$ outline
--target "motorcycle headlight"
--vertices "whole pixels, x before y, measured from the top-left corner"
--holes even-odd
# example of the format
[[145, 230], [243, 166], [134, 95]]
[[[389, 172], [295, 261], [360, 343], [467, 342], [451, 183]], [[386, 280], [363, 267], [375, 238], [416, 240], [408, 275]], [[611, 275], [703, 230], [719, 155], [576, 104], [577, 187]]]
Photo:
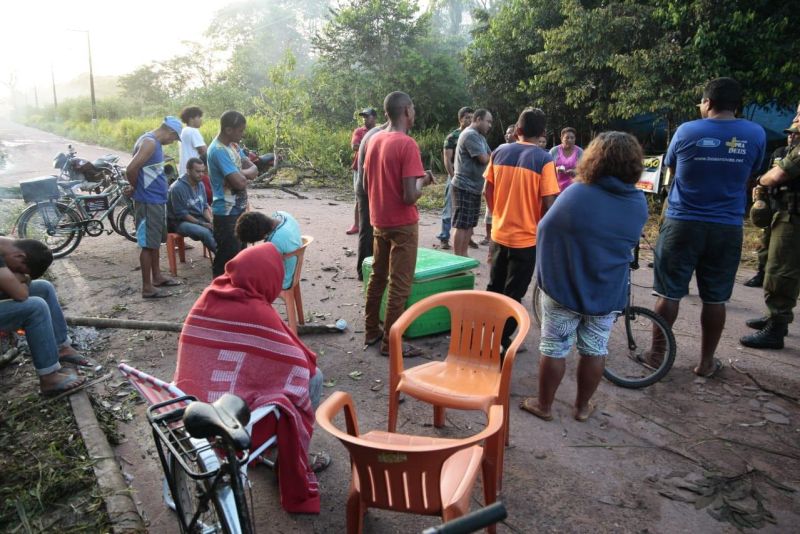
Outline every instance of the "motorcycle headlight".
[[57, 169], [62, 169], [67, 160], [67, 155], [63, 153], [60, 153], [54, 158], [53, 163], [53, 167]]

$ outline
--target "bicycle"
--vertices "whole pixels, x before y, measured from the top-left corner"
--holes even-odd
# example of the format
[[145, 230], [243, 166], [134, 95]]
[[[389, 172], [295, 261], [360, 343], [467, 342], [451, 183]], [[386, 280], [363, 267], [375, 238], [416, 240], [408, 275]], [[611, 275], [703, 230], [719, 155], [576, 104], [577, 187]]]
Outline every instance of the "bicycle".
[[[637, 243], [631, 263], [627, 291], [627, 303], [623, 311], [617, 319], [609, 337], [608, 348], [603, 374], [606, 379], [618, 386], [633, 389], [637, 389], [649, 386], [662, 379], [671, 369], [677, 352], [674, 334], [667, 321], [651, 309], [633, 305], [632, 284], [632, 273], [639, 268], [639, 244]], [[651, 348], [654, 335], [658, 339], [656, 352], [660, 353], [662, 348], [664, 356], [658, 366], [651, 365], [645, 358], [644, 352]], [[533, 294], [533, 313], [536, 323], [540, 325], [542, 316], [541, 303], [542, 289], [536, 284]]]
[[[87, 182], [83, 180], [65, 180], [53, 176], [20, 182], [24, 202], [33, 204], [21, 213], [16, 222], [17, 233], [20, 237], [36, 239], [45, 243], [56, 258], [65, 257], [77, 248], [85, 234], [92, 237], [115, 232], [132, 239], [117, 225], [125, 211], [132, 211], [132, 201], [122, 193], [128, 183], [124, 176], [124, 170], [114, 162], [102, 160], [106, 164], [98, 171], [102, 177], [99, 182], [90, 182], [91, 192], [77, 191], [85, 188]], [[112, 230], [105, 230], [104, 219], [108, 219]], [[121, 204], [124, 212], [116, 215], [115, 211]]]
[[251, 502], [244, 491], [249, 484], [246, 467], [256, 459], [272, 464], [263, 458], [262, 453], [276, 444], [278, 436], [274, 435], [255, 450], [251, 451], [250, 433], [254, 424], [269, 415], [280, 416], [276, 405], [261, 406], [251, 413], [243, 399], [227, 393], [212, 403], [201, 402], [176, 387], [125, 364], [119, 364], [119, 370], [148, 402], [147, 415], [164, 475], [163, 494], [166, 505], [176, 512], [182, 534], [206, 533], [249, 534], [254, 532]]

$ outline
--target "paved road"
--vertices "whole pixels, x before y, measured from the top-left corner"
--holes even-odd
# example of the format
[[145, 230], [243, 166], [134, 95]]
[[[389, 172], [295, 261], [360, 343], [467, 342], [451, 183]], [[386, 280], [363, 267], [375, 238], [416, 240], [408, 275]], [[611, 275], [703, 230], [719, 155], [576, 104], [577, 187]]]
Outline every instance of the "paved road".
[[53, 173], [52, 161], [57, 154], [66, 150], [68, 144], [73, 144], [79, 156], [92, 160], [109, 153], [114, 153], [122, 157], [123, 163], [127, 163], [131, 157], [127, 154], [110, 150], [104, 147], [76, 142], [44, 131], [14, 123], [4, 119], [0, 119], [0, 151], [4, 152], [6, 157], [5, 164], [0, 166], [0, 187], [12, 187], [17, 185], [20, 180], [46, 175]]

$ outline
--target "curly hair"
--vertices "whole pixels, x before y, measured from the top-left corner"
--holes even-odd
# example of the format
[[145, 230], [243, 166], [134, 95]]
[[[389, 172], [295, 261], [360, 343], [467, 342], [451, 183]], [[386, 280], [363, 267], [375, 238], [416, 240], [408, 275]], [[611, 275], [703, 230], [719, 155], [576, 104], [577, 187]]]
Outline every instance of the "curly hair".
[[183, 123], [186, 124], [192, 119], [196, 117], [202, 117], [203, 113], [202, 109], [196, 106], [190, 106], [185, 108], [180, 112], [180, 117]]
[[26, 257], [25, 263], [28, 268], [30, 277], [33, 279], [39, 279], [49, 267], [54, 259], [51, 250], [43, 243], [37, 240], [31, 239], [20, 239], [14, 241], [14, 246], [24, 252]]
[[643, 168], [643, 152], [641, 146], [635, 137], [627, 133], [616, 131], [601, 132], [585, 150], [577, 168], [577, 181], [588, 183], [593, 183], [603, 176], [613, 176], [628, 184], [635, 184], [640, 179]]
[[241, 215], [238, 220], [235, 229], [236, 235], [240, 242], [248, 244], [262, 242], [273, 229], [274, 225], [272, 220], [267, 216], [262, 213], [251, 211]]

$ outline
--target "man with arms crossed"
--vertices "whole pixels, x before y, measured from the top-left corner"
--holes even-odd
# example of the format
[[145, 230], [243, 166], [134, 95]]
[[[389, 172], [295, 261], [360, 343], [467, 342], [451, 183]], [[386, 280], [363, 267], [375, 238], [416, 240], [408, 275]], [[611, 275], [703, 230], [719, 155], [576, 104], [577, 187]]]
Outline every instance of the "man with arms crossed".
[[[742, 90], [738, 82], [731, 78], [718, 78], [706, 83], [699, 108], [702, 118], [682, 124], [675, 132], [663, 162], [675, 178], [669, 194], [666, 216], [660, 230], [655, 252], [654, 271], [654, 293], [659, 296], [654, 310], [672, 326], [676, 320], [681, 299], [688, 294], [692, 273], [696, 275], [699, 295], [703, 303], [700, 322], [702, 335], [700, 361], [694, 372], [701, 377], [712, 377], [723, 365], [713, 356], [725, 325], [726, 313], [725, 306], [731, 295], [741, 255], [747, 179], [761, 168], [766, 142], [765, 132], [761, 126], [743, 119], [737, 119], [735, 113], [742, 103]], [[659, 365], [664, 351], [660, 336], [654, 332], [651, 352], [642, 356], [652, 364]]]
[[483, 173], [489, 161], [491, 152], [484, 136], [491, 129], [493, 117], [487, 109], [479, 109], [474, 112], [471, 125], [463, 131], [459, 137], [456, 151], [454, 176], [451, 186], [453, 209], [452, 225], [455, 229], [454, 240], [454, 251], [456, 255], [468, 256], [468, 250], [474, 228], [478, 222], [480, 214], [481, 200], [484, 184]]
[[180, 137], [182, 126], [179, 120], [172, 116], [167, 116], [159, 128], [144, 134], [137, 140], [133, 152], [133, 158], [126, 169], [126, 175], [130, 185], [125, 194], [132, 194], [135, 205], [135, 217], [137, 244], [141, 247], [140, 260], [143, 298], [158, 298], [169, 297], [171, 293], [159, 290], [162, 286], [175, 286], [181, 284], [177, 280], [165, 278], [160, 271], [159, 252], [161, 243], [166, 241], [167, 228], [166, 209], [168, 198], [168, 186], [163, 164], [164, 160], [162, 146], [177, 141]]
[[241, 113], [232, 110], [224, 112], [220, 119], [220, 131], [209, 147], [207, 160], [213, 193], [212, 209], [214, 238], [217, 244], [217, 251], [211, 268], [214, 278], [224, 273], [225, 264], [242, 249], [242, 245], [234, 233], [238, 217], [247, 210], [247, 182], [256, 178], [258, 173], [257, 168], [248, 158], [241, 158], [238, 145], [243, 137], [246, 125], [246, 119]]
[[[422, 194], [422, 188], [434, 182], [431, 172], [424, 170], [418, 145], [407, 133], [414, 123], [415, 113], [413, 102], [407, 93], [396, 91], [386, 96], [384, 103], [385, 113], [390, 123], [386, 130], [374, 134], [369, 142], [364, 163], [370, 207], [370, 216], [374, 231], [374, 247], [373, 270], [368, 284], [365, 311], [365, 343], [369, 346], [381, 341], [381, 355], [389, 355], [389, 334], [391, 327], [403, 312], [411, 289], [415, 270], [418, 244], [418, 224], [419, 216], [416, 203]], [[383, 294], [388, 282], [388, 294], [383, 332], [379, 325], [379, 313]], [[420, 352], [412, 347], [404, 347], [404, 357], [418, 356]]]

